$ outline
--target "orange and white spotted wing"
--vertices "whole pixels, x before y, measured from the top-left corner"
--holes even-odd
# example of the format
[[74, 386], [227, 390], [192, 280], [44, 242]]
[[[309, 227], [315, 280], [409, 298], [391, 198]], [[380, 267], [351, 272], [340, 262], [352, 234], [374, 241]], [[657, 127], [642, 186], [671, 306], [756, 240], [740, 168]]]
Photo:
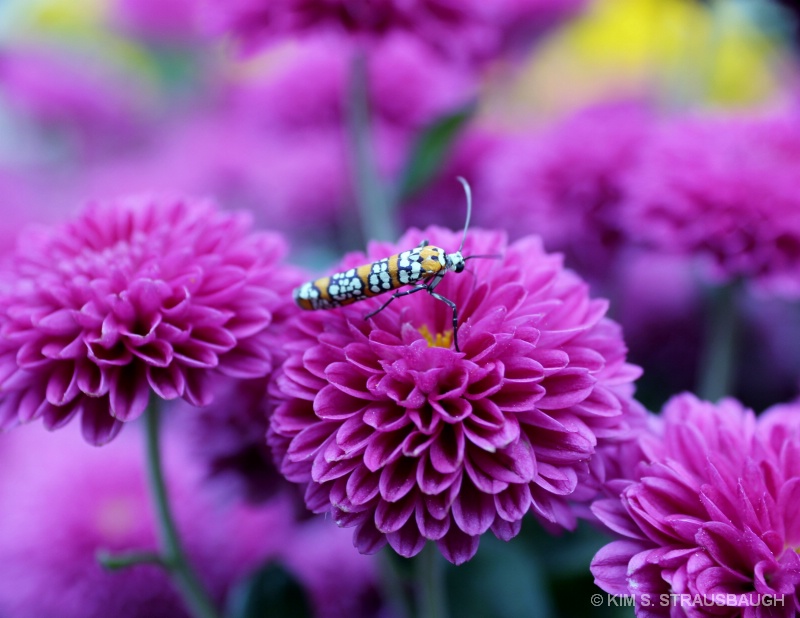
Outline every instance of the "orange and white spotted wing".
[[355, 268], [311, 281], [295, 289], [294, 294], [295, 301], [301, 308], [311, 310], [337, 308], [430, 278], [446, 267], [446, 254], [444, 250], [424, 242], [416, 248]]

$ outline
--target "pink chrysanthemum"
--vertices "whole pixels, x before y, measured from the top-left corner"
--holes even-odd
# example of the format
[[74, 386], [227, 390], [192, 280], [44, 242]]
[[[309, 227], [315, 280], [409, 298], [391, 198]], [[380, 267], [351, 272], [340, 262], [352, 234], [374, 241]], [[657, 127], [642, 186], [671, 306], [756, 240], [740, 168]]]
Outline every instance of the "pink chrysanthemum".
[[[427, 540], [435, 540], [445, 557], [456, 564], [466, 561], [476, 552], [480, 535], [490, 529], [502, 540], [515, 536], [528, 510], [544, 521], [569, 528], [575, 521], [567, 501], [586, 498], [588, 463], [600, 442], [622, 438], [627, 433], [636, 368], [625, 363], [625, 348], [617, 325], [604, 318], [607, 302], [589, 299], [587, 285], [562, 266], [560, 256], [545, 254], [538, 238], [529, 237], [507, 247], [503, 234], [472, 230], [464, 254], [503, 253], [502, 259], [470, 261], [470, 272], [448, 275], [436, 290], [459, 306], [459, 354], [450, 346], [452, 315], [447, 306], [423, 293], [399, 299], [367, 322], [363, 316], [386, 299], [378, 298], [339, 309], [297, 316], [286, 350], [289, 355], [273, 385], [278, 402], [268, 435], [284, 476], [306, 486], [306, 504], [316, 513], [331, 511], [338, 524], [357, 527], [354, 538], [359, 550], [369, 554], [387, 542], [404, 557], [417, 554]], [[424, 233], [413, 229], [395, 245], [373, 243], [367, 255], [350, 255], [340, 267], [344, 269], [412, 247], [425, 238], [447, 250], [459, 247], [460, 235], [432, 227]]]
[[796, 113], [758, 118], [740, 117], [683, 120], [665, 124], [649, 142], [639, 165], [629, 179], [629, 207], [624, 216], [634, 234], [647, 240], [660, 249], [703, 257], [713, 265], [715, 276], [725, 280], [740, 278], [754, 280], [777, 291], [795, 296], [800, 293], [800, 196], [797, 190], [800, 173], [800, 117]]
[[520, 235], [531, 233], [541, 234], [548, 248], [564, 252], [568, 264], [583, 275], [592, 275], [607, 281], [609, 266], [626, 237], [619, 210], [626, 196], [625, 176], [635, 165], [653, 123], [652, 115], [643, 104], [619, 103], [588, 108], [543, 132], [511, 137], [488, 157], [478, 188], [489, 207], [477, 213], [479, 221], [499, 222]]
[[800, 555], [800, 529], [796, 512], [800, 485], [800, 412], [796, 404], [773, 410], [758, 420], [734, 400], [724, 400], [715, 406], [687, 394], [672, 399], [664, 408], [662, 429], [645, 438], [641, 464], [630, 470], [619, 497], [595, 502], [593, 513], [612, 530], [623, 537], [600, 550], [591, 566], [597, 584], [609, 593], [635, 596], [637, 616], [733, 616], [754, 617], [795, 616], [800, 609]]
[[[294, 576], [303, 587], [315, 618], [375, 618], [393, 615], [382, 602], [379, 592], [379, 565], [376, 557], [360, 555], [353, 547], [347, 531], [337, 528], [321, 517], [311, 517], [298, 522], [293, 516], [293, 505], [285, 500], [273, 499], [257, 507], [242, 505], [230, 510], [223, 525], [229, 537], [218, 564], [221, 572], [242, 572], [264, 564], [268, 560], [280, 563]], [[281, 517], [280, 521], [275, 521], [276, 516]]]
[[164, 399], [183, 398], [194, 405], [205, 405], [212, 399], [211, 378], [216, 373], [235, 378], [263, 377], [272, 370], [269, 327], [276, 311], [285, 311], [287, 292], [296, 281], [291, 269], [279, 264], [285, 245], [277, 235], [250, 233], [248, 218], [217, 211], [211, 204], [180, 200], [133, 198], [104, 205], [90, 205], [78, 218], [51, 232], [27, 239], [15, 256], [9, 274], [14, 286], [0, 294], [0, 425], [7, 427], [41, 417], [48, 428], [58, 428], [80, 413], [85, 439], [99, 445], [113, 438], [124, 423], [142, 413], [152, 392]]
[[213, 30], [230, 32], [249, 50], [285, 37], [315, 33], [345, 33], [373, 40], [395, 32], [409, 32], [445, 54], [458, 60], [479, 61], [491, 58], [536, 35], [566, 16], [575, 12], [583, 6], [584, 0], [500, 0], [492, 3], [479, 0], [415, 0], [403, 2], [396, 0], [356, 0], [232, 0], [224, 4], [210, 3], [205, 11], [206, 21]]

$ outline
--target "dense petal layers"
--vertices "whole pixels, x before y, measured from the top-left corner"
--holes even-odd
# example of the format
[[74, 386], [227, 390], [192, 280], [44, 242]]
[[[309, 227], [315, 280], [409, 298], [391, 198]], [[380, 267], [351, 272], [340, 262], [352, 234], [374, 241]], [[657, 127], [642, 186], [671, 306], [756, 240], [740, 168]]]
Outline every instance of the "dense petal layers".
[[800, 414], [796, 404], [773, 409], [757, 420], [735, 400], [725, 400], [715, 405], [698, 400], [690, 395], [677, 396], [665, 406], [662, 425], [646, 438], [640, 464], [628, 467], [628, 480], [620, 482], [621, 492], [593, 505], [594, 515], [621, 538], [602, 549], [591, 564], [597, 585], [610, 593], [634, 595], [640, 616], [795, 616], [800, 609], [800, 557], [797, 552], [800, 541], [795, 523], [800, 472], [796, 456], [800, 451]]
[[[423, 293], [399, 299], [368, 321], [363, 315], [379, 306], [379, 298], [332, 311], [298, 315], [285, 348], [289, 356], [271, 387], [277, 402], [269, 437], [284, 476], [306, 486], [306, 503], [314, 512], [331, 512], [339, 525], [356, 527], [355, 544], [364, 552], [373, 552], [387, 542], [404, 557], [416, 554], [427, 540], [435, 540], [448, 559], [459, 564], [475, 554], [479, 536], [490, 529], [504, 540], [517, 534], [521, 518], [530, 510], [542, 520], [570, 528], [575, 520], [568, 503], [589, 477], [589, 465], [598, 445], [625, 438], [638, 409], [630, 397], [638, 369], [627, 364], [619, 327], [605, 318], [606, 302], [589, 298], [587, 286], [563, 267], [559, 256], [545, 254], [538, 239], [531, 236], [508, 247], [501, 233], [473, 231], [465, 244], [464, 254], [502, 253], [502, 259], [470, 261], [470, 272], [448, 275], [436, 290], [457, 304], [461, 353], [428, 342], [447, 340], [452, 314], [446, 305]], [[374, 243], [367, 256], [351, 255], [342, 264], [343, 269], [414, 246], [424, 238], [445, 249], [458, 248], [459, 235], [432, 227], [424, 233], [412, 229], [396, 246]]]
[[0, 425], [7, 426], [41, 417], [48, 428], [56, 428], [81, 414], [85, 439], [99, 445], [113, 438], [124, 423], [142, 413], [152, 392], [165, 400], [181, 397], [194, 405], [205, 405], [212, 399], [211, 374], [240, 378], [264, 377], [273, 369], [270, 325], [287, 314], [284, 296], [298, 278], [291, 269], [278, 264], [285, 250], [283, 241], [272, 233], [250, 234], [248, 219], [217, 211], [212, 204], [154, 198], [129, 198], [104, 205], [92, 204], [72, 222], [23, 243], [4, 277], [11, 283], [0, 295]]

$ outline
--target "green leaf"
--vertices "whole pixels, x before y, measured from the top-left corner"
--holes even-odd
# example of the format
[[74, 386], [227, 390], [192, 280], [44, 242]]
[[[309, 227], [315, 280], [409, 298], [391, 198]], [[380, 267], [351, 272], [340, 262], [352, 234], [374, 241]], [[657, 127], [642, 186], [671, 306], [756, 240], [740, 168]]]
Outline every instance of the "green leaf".
[[477, 107], [477, 102], [473, 101], [468, 104], [447, 115], [439, 118], [422, 131], [412, 148], [399, 182], [397, 192], [400, 201], [412, 196], [432, 180], [443, 166], [454, 142], [468, 122], [475, 114]]
[[234, 588], [229, 597], [225, 614], [227, 618], [304, 618], [313, 616], [304, 589], [297, 579], [280, 564], [269, 562]]

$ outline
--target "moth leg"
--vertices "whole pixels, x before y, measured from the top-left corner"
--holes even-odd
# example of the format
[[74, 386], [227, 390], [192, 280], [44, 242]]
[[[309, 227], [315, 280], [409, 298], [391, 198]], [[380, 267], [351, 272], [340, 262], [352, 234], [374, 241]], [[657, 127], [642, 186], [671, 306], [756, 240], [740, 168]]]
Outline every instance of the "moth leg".
[[394, 299], [409, 295], [419, 291], [428, 290], [428, 285], [418, 285], [410, 289], [395, 293], [382, 305], [377, 309], [364, 316], [365, 320], [369, 319], [377, 314], [387, 307]]
[[457, 336], [458, 324], [458, 315], [457, 306], [454, 302], [435, 292], [429, 288], [428, 290], [431, 296], [443, 302], [449, 306], [453, 313], [453, 338], [455, 350], [460, 353]]

